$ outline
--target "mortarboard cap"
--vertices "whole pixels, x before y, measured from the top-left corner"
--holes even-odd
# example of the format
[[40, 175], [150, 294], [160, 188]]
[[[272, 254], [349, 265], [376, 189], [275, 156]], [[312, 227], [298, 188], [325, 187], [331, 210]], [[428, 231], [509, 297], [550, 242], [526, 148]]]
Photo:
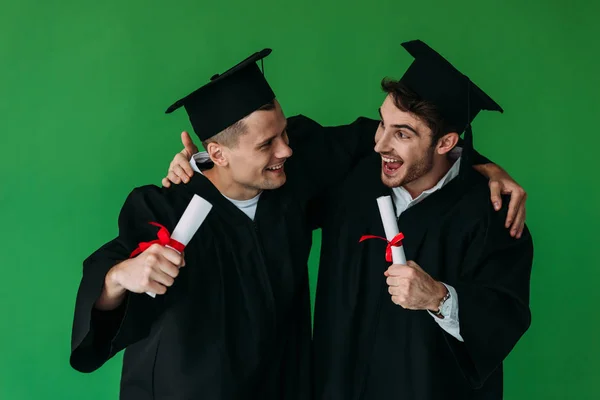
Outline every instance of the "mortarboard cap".
[[467, 77], [458, 70], [438, 53], [420, 40], [415, 40], [402, 43], [402, 45], [415, 59], [403, 76], [400, 81], [423, 99], [436, 105], [445, 120], [446, 125], [460, 134], [466, 129], [481, 110], [487, 110], [503, 112], [502, 108]]
[[194, 131], [201, 140], [206, 140], [242, 119], [266, 104], [274, 100], [275, 95], [258, 66], [256, 62], [265, 58], [271, 53], [271, 49], [265, 49], [252, 55], [223, 73], [214, 75], [208, 83], [173, 104], [165, 112], [170, 113], [184, 105]]

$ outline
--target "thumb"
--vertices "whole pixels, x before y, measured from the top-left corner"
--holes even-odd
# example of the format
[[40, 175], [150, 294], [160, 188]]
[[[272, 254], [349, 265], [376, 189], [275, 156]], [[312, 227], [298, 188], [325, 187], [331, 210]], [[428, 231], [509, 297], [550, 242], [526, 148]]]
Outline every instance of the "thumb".
[[184, 145], [185, 150], [188, 154], [190, 157], [194, 154], [198, 152], [198, 148], [197, 147], [193, 142], [188, 132], [187, 131], [183, 131], [181, 135], [182, 144]]

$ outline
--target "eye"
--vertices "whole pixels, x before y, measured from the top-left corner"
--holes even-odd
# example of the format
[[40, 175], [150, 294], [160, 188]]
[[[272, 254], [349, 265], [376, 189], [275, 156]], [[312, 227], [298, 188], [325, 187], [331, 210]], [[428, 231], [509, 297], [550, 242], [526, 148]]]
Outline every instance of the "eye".
[[398, 131], [397, 134], [396, 134], [399, 139], [410, 139], [410, 136], [406, 134], [401, 131]]
[[379, 121], [379, 126], [383, 128], [384, 126], [384, 124], [382, 120]]

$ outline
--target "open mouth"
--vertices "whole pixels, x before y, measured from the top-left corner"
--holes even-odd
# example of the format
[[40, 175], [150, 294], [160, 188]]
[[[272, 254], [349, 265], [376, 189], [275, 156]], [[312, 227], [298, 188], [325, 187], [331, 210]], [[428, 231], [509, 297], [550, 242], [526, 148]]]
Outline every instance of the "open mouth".
[[402, 166], [403, 162], [399, 160], [383, 156], [382, 155], [383, 171], [386, 175], [394, 175], [401, 166]]
[[284, 166], [284, 162], [281, 163], [270, 167], [267, 167], [266, 170], [273, 173], [281, 173], [284, 171], [283, 166]]

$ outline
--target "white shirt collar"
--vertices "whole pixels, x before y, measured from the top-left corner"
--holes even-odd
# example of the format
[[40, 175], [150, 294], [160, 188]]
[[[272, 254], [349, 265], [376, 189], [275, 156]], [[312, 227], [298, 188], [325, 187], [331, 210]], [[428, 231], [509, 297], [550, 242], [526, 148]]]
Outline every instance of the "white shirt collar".
[[190, 160], [190, 164], [195, 172], [201, 172], [197, 165], [197, 164], [201, 164], [211, 162], [210, 157], [206, 151], [202, 151], [204, 152], [199, 152], [194, 154]]
[[418, 196], [414, 200], [408, 191], [402, 187], [397, 187], [392, 189], [392, 195], [394, 203], [396, 207], [396, 211], [398, 218], [405, 210], [422, 201], [433, 193], [440, 189], [453, 179], [459, 175], [461, 158], [458, 158], [454, 163], [454, 164], [444, 176], [435, 186], [430, 189], [424, 191]]

